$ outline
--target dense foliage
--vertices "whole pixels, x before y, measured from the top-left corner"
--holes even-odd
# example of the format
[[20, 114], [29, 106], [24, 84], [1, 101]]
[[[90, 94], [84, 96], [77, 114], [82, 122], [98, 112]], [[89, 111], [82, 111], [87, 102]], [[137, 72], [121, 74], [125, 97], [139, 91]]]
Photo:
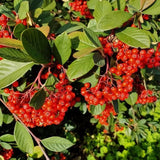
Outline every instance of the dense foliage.
[[159, 90], [160, 78], [160, 0], [154, 0], [66, 0], [3, 0], [0, 4], [0, 97], [1, 104], [0, 113], [0, 160], [44, 159], [48, 160], [83, 159], [91, 160], [102, 159], [111, 160], [120, 159], [124, 160], [133, 159], [159, 160], [158, 154], [160, 147], [160, 94]]

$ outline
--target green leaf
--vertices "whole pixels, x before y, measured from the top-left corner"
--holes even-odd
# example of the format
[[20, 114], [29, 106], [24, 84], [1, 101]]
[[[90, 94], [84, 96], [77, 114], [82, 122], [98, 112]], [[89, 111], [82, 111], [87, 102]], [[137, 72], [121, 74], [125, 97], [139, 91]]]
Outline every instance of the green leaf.
[[64, 64], [69, 58], [71, 54], [71, 41], [68, 36], [67, 33], [63, 32], [65, 33], [63, 33], [60, 35], [56, 37], [55, 42], [55, 46], [57, 50], [57, 53], [54, 55], [61, 64]]
[[59, 28], [56, 32], [58, 34], [60, 34], [64, 32], [68, 33], [79, 30], [85, 27], [85, 25], [83, 23], [79, 22], [70, 22], [72, 23], [68, 23]]
[[27, 0], [29, 1], [29, 5], [30, 11], [34, 10], [41, 7], [43, 3], [43, 0]]
[[21, 33], [26, 29], [26, 25], [25, 27], [24, 25], [20, 23], [21, 24], [17, 24], [14, 29], [13, 32], [14, 36], [19, 39], [20, 39], [21, 35]]
[[138, 98], [138, 94], [136, 92], [132, 92], [126, 100], [125, 100], [129, 105], [133, 106], [136, 102]]
[[44, 89], [42, 89], [40, 90], [34, 94], [34, 96], [32, 98], [29, 103], [30, 105], [31, 106], [36, 109], [36, 110], [41, 108], [45, 101], [46, 95], [46, 91], [45, 93]]
[[35, 61], [36, 62], [40, 63], [45, 64], [50, 62], [51, 54], [50, 46], [48, 41], [44, 34], [40, 31], [38, 29], [30, 28], [31, 29], [27, 29], [22, 33], [22, 37], [21, 37], [23, 45], [28, 54], [32, 57]]
[[126, 1], [122, 0], [117, 0], [119, 1], [115, 0], [117, 1], [113, 1], [112, 5], [114, 8], [114, 9], [118, 8], [116, 9], [120, 10], [124, 11], [126, 5]]
[[7, 143], [3, 142], [0, 142], [0, 146], [3, 148], [8, 150], [12, 149], [11, 145]]
[[15, 19], [15, 17], [13, 13], [11, 11], [11, 9], [10, 11], [7, 7], [6, 9], [6, 6], [2, 5], [0, 5], [0, 14], [3, 14], [12, 19]]
[[160, 1], [158, 0], [156, 0], [152, 5], [145, 10], [144, 9], [143, 14], [154, 15], [159, 15], [160, 13]]
[[114, 110], [117, 112], [115, 113], [119, 113], [119, 111], [118, 100], [113, 100], [113, 102]]
[[80, 58], [72, 62], [69, 66], [67, 71], [67, 75], [70, 80], [72, 80], [80, 77], [84, 75], [90, 71], [94, 66], [93, 55], [93, 53], [92, 53], [88, 55]]
[[31, 154], [33, 153], [34, 147], [33, 141], [31, 136], [24, 126], [19, 122], [16, 122], [14, 130], [14, 137], [19, 149], [23, 151], [24, 152]]
[[2, 126], [3, 122], [3, 114], [1, 108], [0, 109], [0, 128]]
[[17, 62], [6, 60], [5, 59], [0, 61], [0, 69], [1, 67], [0, 74], [0, 88], [3, 88], [11, 84], [18, 79], [24, 75], [24, 74], [35, 64], [32, 62], [27, 63]]
[[73, 32], [69, 34], [69, 38], [71, 39], [72, 44], [72, 48], [77, 50], [81, 50], [81, 49], [90, 47], [97, 48], [97, 46], [92, 42], [90, 40], [84, 32], [76, 31], [77, 32]]
[[19, 11], [18, 9], [18, 14], [20, 19], [25, 19], [27, 16], [28, 11], [29, 13], [29, 2], [27, 1], [22, 1], [20, 4]]
[[54, 75], [53, 77], [53, 74], [50, 74], [47, 79], [45, 83], [45, 87], [47, 87], [47, 89], [52, 90], [54, 89], [54, 86], [57, 81], [57, 79]]
[[73, 56], [75, 58], [80, 58], [87, 55], [96, 50], [100, 49], [100, 47], [95, 48], [91, 47], [86, 47], [88, 48], [84, 48], [80, 50], [79, 51], [74, 53]]
[[92, 43], [96, 46], [98, 47], [102, 47], [101, 42], [99, 40], [97, 35], [91, 30], [87, 28], [85, 28], [84, 31], [87, 36]]
[[22, 83], [21, 81], [21, 84], [17, 87], [16, 88], [18, 91], [23, 92], [25, 90], [27, 83], [25, 79], [24, 79]]
[[0, 55], [3, 59], [4, 58], [8, 60], [20, 62], [30, 62], [34, 60], [30, 57], [30, 56], [19, 50], [11, 48], [0, 48]]
[[4, 45], [4, 46], [18, 49], [23, 49], [23, 46], [21, 41], [14, 39], [4, 38], [0, 38], [0, 45]]
[[9, 142], [14, 142], [15, 140], [13, 135], [9, 134], [5, 134], [1, 136], [0, 137], [1, 142], [2, 141]]
[[68, 140], [67, 139], [56, 136], [54, 136], [52, 137], [46, 138], [41, 140], [41, 142], [48, 150], [56, 152], [62, 152], [62, 151], [67, 149], [71, 147], [72, 145], [73, 147], [73, 143], [72, 143]]
[[37, 159], [41, 158], [43, 155], [43, 153], [40, 147], [39, 146], [35, 146], [34, 149], [33, 154], [29, 154], [30, 157]]
[[3, 114], [3, 122], [6, 124], [10, 124], [14, 119], [12, 115], [8, 114]]
[[97, 68], [90, 72], [86, 74], [83, 78], [78, 81], [79, 82], [84, 83], [82, 84], [89, 82], [91, 85], [93, 87], [97, 85], [99, 78], [98, 77], [100, 74], [100, 67], [97, 67]]
[[106, 107], [106, 104], [102, 105], [98, 104], [99, 105], [94, 106], [96, 105], [92, 105], [90, 106], [90, 110], [92, 114], [93, 115], [98, 115], [102, 113]]
[[141, 6], [140, 5], [140, 0], [130, 0], [129, 2], [129, 6], [132, 6], [138, 10], [140, 10]]
[[80, 108], [80, 110], [84, 115], [87, 111], [87, 106], [85, 102], [81, 103]]
[[105, 30], [103, 31], [107, 30], [110, 30], [115, 28], [120, 27], [133, 16], [131, 14], [124, 11], [113, 11], [111, 12], [110, 12], [101, 17], [102, 18], [98, 21], [97, 25], [98, 29]]
[[150, 40], [148, 36], [144, 31], [137, 28], [129, 27], [127, 27], [127, 28], [120, 32], [116, 33], [116, 35], [118, 38], [118, 39], [127, 44], [133, 47], [139, 48], [137, 47], [144, 48], [149, 48], [150, 46]]
[[24, 0], [15, 0], [13, 1], [14, 5], [14, 8], [16, 12], [18, 12], [20, 5], [20, 3]]
[[96, 6], [99, 1], [100, 0], [89, 0], [88, 2], [87, 0], [87, 5], [89, 9], [95, 9]]
[[50, 31], [50, 28], [47, 24], [46, 26], [44, 26], [37, 28], [39, 30], [47, 37]]
[[93, 15], [97, 22], [101, 19], [101, 17], [105, 16], [103, 15], [106, 14], [106, 11], [108, 13], [112, 11], [112, 7], [110, 3], [107, 1], [98, 1], [96, 4], [95, 9], [93, 13]]
[[42, 7], [44, 11], [52, 10], [56, 7], [56, 3], [55, 0], [43, 0], [43, 2]]
[[103, 67], [105, 64], [105, 60], [103, 56], [102, 58], [102, 56], [99, 52], [95, 52], [93, 56], [93, 58], [95, 65], [100, 66], [98, 67]]

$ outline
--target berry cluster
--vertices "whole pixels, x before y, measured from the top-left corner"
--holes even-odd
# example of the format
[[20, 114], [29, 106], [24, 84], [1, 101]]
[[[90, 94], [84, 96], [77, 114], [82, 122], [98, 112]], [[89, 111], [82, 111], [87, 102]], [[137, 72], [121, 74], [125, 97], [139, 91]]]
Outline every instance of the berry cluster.
[[8, 160], [12, 157], [13, 153], [13, 149], [5, 149], [0, 146], [0, 155], [3, 156], [4, 160]]
[[149, 90], [145, 90], [141, 91], [141, 94], [139, 94], [138, 99], [136, 103], [138, 104], [138, 103], [142, 104], [151, 103], [155, 102], [157, 100], [156, 96], [153, 96], [153, 91]]
[[108, 125], [107, 120], [111, 113], [114, 115], [116, 115], [116, 113], [112, 104], [111, 103], [107, 103], [104, 111], [99, 115], [94, 116], [94, 118], [99, 120], [100, 124], [108, 126], [106, 125]]
[[87, 1], [83, 0], [75, 0], [75, 1], [68, 4], [71, 6], [72, 10], [80, 12], [82, 16], [85, 16], [85, 18], [92, 19], [93, 17], [89, 10], [87, 5]]
[[4, 92], [9, 94], [8, 99], [7, 105], [10, 111], [15, 114], [22, 120], [25, 125], [30, 127], [32, 128], [36, 126], [45, 126], [54, 124], [57, 125], [64, 119], [65, 113], [68, 109], [69, 107], [73, 106], [76, 102], [75, 94], [72, 90], [72, 86], [68, 85], [68, 81], [64, 73], [59, 74], [59, 76], [60, 81], [59, 82], [55, 84], [55, 90], [53, 91], [47, 91], [49, 92], [49, 96], [45, 99], [45, 101], [43, 105], [40, 109], [37, 109], [37, 110], [29, 105], [30, 100], [37, 91], [35, 90], [31, 92], [27, 93], [21, 93], [18, 91], [9, 90], [7, 87], [4, 91]]

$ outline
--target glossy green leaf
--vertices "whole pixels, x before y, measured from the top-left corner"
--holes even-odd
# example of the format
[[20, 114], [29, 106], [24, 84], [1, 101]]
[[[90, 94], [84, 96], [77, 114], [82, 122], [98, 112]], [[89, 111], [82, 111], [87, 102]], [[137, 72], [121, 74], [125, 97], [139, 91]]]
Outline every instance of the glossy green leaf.
[[137, 47], [144, 48], [149, 48], [150, 46], [150, 40], [148, 36], [144, 31], [137, 28], [129, 27], [127, 27], [127, 28], [120, 32], [116, 33], [116, 35], [118, 38], [118, 39], [127, 44], [133, 47], [139, 48]]
[[71, 39], [72, 44], [72, 48], [77, 49], [75, 50], [80, 50], [84, 48], [90, 47], [97, 48], [97, 46], [92, 42], [91, 41], [84, 32], [76, 31], [77, 32], [73, 32], [69, 34], [69, 38]]
[[142, 12], [145, 14], [152, 15], [159, 15], [160, 13], [160, 0], [156, 0], [152, 5]]
[[30, 56], [19, 50], [11, 48], [0, 48], [0, 55], [3, 59], [4, 58], [8, 60], [20, 62], [30, 62], [34, 60], [30, 57]]
[[5, 59], [0, 61], [0, 88], [3, 88], [11, 84], [18, 79], [24, 75], [34, 64], [33, 62], [26, 63], [18, 62], [17, 62], [6, 60]]
[[113, 11], [111, 12], [110, 12], [101, 17], [102, 18], [98, 21], [97, 25], [98, 29], [101, 29], [105, 31], [106, 30], [110, 30], [115, 28], [120, 27], [133, 16], [131, 14], [124, 11]]
[[86, 47], [88, 48], [84, 48], [80, 50], [79, 51], [74, 53], [73, 56], [75, 58], [80, 58], [87, 55], [96, 50], [100, 49], [100, 47], [95, 48], [93, 47]]
[[31, 29], [27, 29], [22, 33], [22, 37], [21, 37], [23, 45], [28, 54], [36, 61], [34, 62], [45, 64], [50, 62], [51, 54], [50, 46], [48, 41], [44, 34], [40, 31], [38, 29], [30, 28]]
[[29, 103], [30, 105], [31, 106], [36, 109], [36, 110], [41, 108], [45, 101], [46, 95], [46, 91], [45, 93], [44, 89], [42, 89], [40, 90], [34, 94], [34, 96], [32, 98]]
[[92, 53], [88, 55], [80, 58], [72, 62], [69, 66], [67, 71], [67, 75], [70, 80], [76, 79], [84, 75], [90, 71], [94, 66], [93, 55], [93, 53]]
[[3, 114], [3, 122], [6, 124], [11, 124], [9, 123], [13, 122], [14, 119], [12, 115], [8, 114]]
[[64, 32], [68, 33], [79, 30], [86, 27], [85, 26], [83, 23], [79, 22], [70, 22], [72, 23], [68, 23], [59, 28], [58, 31], [55, 32], [58, 34], [60, 34]]
[[1, 142], [2, 141], [9, 142], [14, 142], [15, 140], [13, 135], [9, 134], [5, 134], [1, 136], [0, 137]]
[[3, 122], [3, 114], [1, 108], [0, 109], [0, 128], [2, 126]]
[[45, 83], [45, 87], [47, 87], [47, 89], [52, 90], [54, 89], [54, 86], [57, 81], [58, 81], [56, 77], [54, 76], [52, 75], [54, 74], [50, 74], [47, 79]]
[[84, 84], [84, 83], [88, 83], [88, 81], [91, 85], [93, 87], [97, 85], [99, 78], [98, 77], [100, 74], [100, 67], [97, 67], [88, 73], [86, 74], [88, 75], [86, 75], [79, 80], [78, 82], [80, 82]]
[[61, 64], [64, 64], [69, 58], [71, 54], [71, 41], [68, 36], [67, 33], [63, 32], [65, 33], [63, 33], [60, 35], [56, 37], [55, 42], [55, 46], [57, 51], [55, 55], [54, 53], [54, 55]]
[[48, 150], [56, 152], [60, 152], [69, 148], [73, 146], [73, 143], [68, 140], [67, 139], [56, 136], [54, 136], [52, 137], [46, 138], [41, 140], [41, 142]]
[[4, 46], [18, 49], [23, 49], [23, 46], [21, 41], [14, 39], [4, 38], [0, 38], [0, 45], [4, 45]]
[[20, 4], [19, 8], [18, 13], [20, 19], [25, 19], [27, 16], [28, 11], [29, 13], [29, 2], [27, 1], [22, 1]]
[[87, 28], [85, 28], [84, 31], [87, 36], [92, 43], [96, 46], [98, 47], [102, 47], [101, 42], [99, 40], [97, 35], [91, 30]]
[[95, 52], [93, 56], [93, 58], [95, 65], [100, 66], [98, 67], [103, 67], [105, 64], [105, 60], [103, 56], [98, 52]]
[[15, 0], [13, 1], [14, 5], [14, 8], [17, 13], [18, 13], [18, 12], [20, 5], [20, 3], [24, 0]]
[[35, 146], [34, 149], [33, 154], [29, 154], [30, 157], [37, 159], [41, 158], [43, 155], [43, 153], [40, 147], [39, 146]]
[[93, 13], [93, 15], [97, 22], [101, 19], [102, 16], [103, 18], [104, 14], [106, 14], [106, 11], [108, 13], [112, 11], [112, 7], [110, 3], [107, 1], [103, 1], [105, 0], [101, 1], [98, 1], [96, 4], [95, 9]]
[[0, 142], [0, 147], [1, 145], [3, 149], [4, 148], [8, 150], [12, 149], [11, 145], [7, 143], [3, 142]]
[[129, 105], [133, 106], [136, 102], [138, 98], [138, 94], [136, 92], [132, 92], [126, 100], [125, 100]]
[[44, 11], [51, 10], [52, 10], [56, 7], [56, 3], [55, 0], [43, 0], [43, 2], [42, 7]]
[[90, 110], [92, 114], [93, 115], [97, 115], [101, 114], [104, 110], [106, 106], [106, 104], [102, 105], [99, 104], [95, 106], [93, 105], [90, 106]]
[[15, 17], [11, 10], [10, 10], [7, 8], [5, 8], [7, 7], [1, 4], [0, 7], [0, 14], [3, 14], [12, 19], [15, 19]]
[[31, 154], [33, 153], [34, 147], [33, 141], [31, 136], [24, 126], [19, 122], [16, 122], [14, 130], [14, 137], [19, 149], [23, 151], [24, 152]]
[[25, 27], [24, 25], [20, 23], [21, 24], [17, 24], [14, 29], [13, 32], [14, 36], [19, 39], [20, 39], [21, 35], [21, 33], [26, 29], [26, 25]]

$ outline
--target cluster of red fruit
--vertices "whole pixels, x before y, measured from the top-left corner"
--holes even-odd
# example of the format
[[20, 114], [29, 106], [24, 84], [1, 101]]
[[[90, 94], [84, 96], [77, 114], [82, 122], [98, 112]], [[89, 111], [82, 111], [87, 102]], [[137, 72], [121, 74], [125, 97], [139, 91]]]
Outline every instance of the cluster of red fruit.
[[[0, 38], [11, 38], [11, 36], [9, 32], [6, 28], [7, 26], [8, 19], [3, 13], [0, 17], [0, 24], [1, 28], [0, 33]], [[0, 49], [1, 48], [5, 46], [0, 45]], [[0, 61], [2, 59], [0, 56]]]
[[143, 90], [139, 96], [138, 95], [138, 99], [136, 103], [138, 104], [138, 103], [142, 104], [151, 103], [155, 102], [157, 100], [156, 96], [153, 95], [153, 91], [149, 90]]
[[87, 3], [87, 1], [83, 0], [75, 0], [75, 1], [68, 4], [71, 6], [72, 10], [77, 11], [81, 13], [81, 15], [85, 16], [85, 18], [92, 19], [93, 17], [91, 13], [88, 8]]
[[58, 156], [58, 158], [58, 159], [57, 158], [57, 157], [54, 156], [51, 157], [51, 160], [60, 160], [66, 160], [66, 156], [62, 153], [58, 154], [60, 153], [56, 153], [56, 156]]
[[38, 91], [35, 90], [27, 93], [21, 93], [18, 91], [9, 90], [8, 88], [4, 89], [4, 92], [9, 94], [8, 99], [7, 105], [10, 111], [15, 114], [22, 120], [25, 125], [32, 128], [36, 126], [45, 126], [54, 124], [57, 125], [64, 119], [65, 113], [68, 109], [70, 107], [74, 106], [74, 104], [80, 99], [76, 98], [75, 99], [75, 94], [72, 90], [72, 86], [68, 84], [68, 80], [66, 78], [65, 73], [61, 73], [60, 75], [59, 73], [59, 82], [55, 84], [55, 88], [54, 91], [48, 91], [50, 96], [46, 97], [45, 101], [43, 105], [40, 109], [36, 109], [30, 106], [29, 103], [34, 94]]
[[[12, 157], [13, 154], [13, 149], [5, 149], [0, 146], [0, 156], [2, 156], [4, 158], [4, 160], [9, 160]], [[0, 158], [1, 158], [1, 157]]]

